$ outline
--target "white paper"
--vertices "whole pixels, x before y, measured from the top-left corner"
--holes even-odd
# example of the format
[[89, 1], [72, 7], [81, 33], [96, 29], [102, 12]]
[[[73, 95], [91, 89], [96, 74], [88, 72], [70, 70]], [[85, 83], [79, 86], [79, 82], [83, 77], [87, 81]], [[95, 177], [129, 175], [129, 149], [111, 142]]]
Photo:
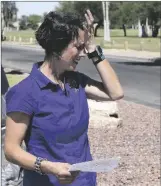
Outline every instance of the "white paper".
[[109, 158], [111, 159], [101, 160], [96, 160], [85, 162], [74, 164], [71, 166], [69, 171], [74, 171], [91, 172], [95, 172], [99, 173], [100, 172], [109, 172], [113, 170], [114, 168], [118, 167], [119, 162], [120, 158]]

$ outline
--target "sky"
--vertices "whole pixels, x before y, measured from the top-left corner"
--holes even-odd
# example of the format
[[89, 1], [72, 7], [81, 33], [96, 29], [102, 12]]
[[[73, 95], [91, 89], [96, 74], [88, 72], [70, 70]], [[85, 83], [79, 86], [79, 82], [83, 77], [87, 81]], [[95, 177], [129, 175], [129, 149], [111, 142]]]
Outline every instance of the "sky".
[[26, 16], [33, 14], [43, 15], [44, 12], [48, 12], [54, 10], [54, 9], [58, 4], [58, 2], [26, 2], [20, 1], [22, 2], [16, 2], [16, 6], [18, 9], [18, 18], [19, 18], [23, 15], [28, 15]]

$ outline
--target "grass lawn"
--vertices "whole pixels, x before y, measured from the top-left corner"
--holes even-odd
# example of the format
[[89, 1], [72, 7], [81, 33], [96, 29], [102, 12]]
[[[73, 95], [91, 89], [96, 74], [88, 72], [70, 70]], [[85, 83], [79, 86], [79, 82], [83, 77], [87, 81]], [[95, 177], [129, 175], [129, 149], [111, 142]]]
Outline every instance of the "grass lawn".
[[5, 34], [8, 38], [9, 40], [9, 36], [13, 36], [11, 37], [16, 36], [17, 40], [19, 37], [22, 37], [22, 39], [27, 39], [31, 37], [35, 38], [34, 37], [35, 31], [31, 30], [27, 30], [23, 31], [11, 31], [5, 32]]
[[119, 29], [120, 30], [111, 30], [110, 34], [111, 38], [111, 42], [104, 42], [104, 37], [103, 39], [104, 34], [104, 30], [103, 29], [99, 29], [98, 32], [98, 37], [95, 38], [96, 43], [101, 45], [102, 47], [112, 49], [110, 48], [123, 49], [127, 44], [129, 49], [138, 50], [142, 50], [154, 52], [160, 52], [160, 37], [154, 38], [150, 37], [146, 38], [139, 38], [138, 35], [138, 30], [134, 30], [130, 29], [127, 30], [127, 37], [124, 37], [124, 33], [123, 30]]
[[9, 84], [10, 88], [11, 87], [23, 80], [26, 76], [27, 75], [16, 75], [10, 74], [6, 74]]
[[[104, 30], [102, 29], [98, 29], [98, 37], [95, 38], [95, 42], [105, 48], [113, 49], [111, 48], [118, 49], [124, 49], [126, 45], [129, 49], [138, 50], [143, 50], [155, 52], [160, 52], [160, 37], [154, 38], [150, 37], [146, 38], [139, 38], [138, 35], [138, 30], [128, 29], [127, 30], [127, 37], [124, 37], [124, 34], [122, 29], [120, 29], [110, 30], [111, 42], [104, 42]], [[34, 33], [36, 32], [32, 30], [28, 30], [26, 31], [16, 31], [6, 32], [7, 39], [8, 41], [11, 35], [12, 37], [12, 42], [13, 40], [13, 36], [17, 37], [16, 38], [16, 41], [18, 41], [19, 37], [22, 37], [22, 41], [25, 42], [29, 42], [30, 37], [34, 38]], [[161, 37], [161, 32], [160, 35]]]
[[33, 38], [35, 41], [35, 31], [31, 30], [26, 30], [24, 31], [11, 31], [5, 32], [5, 34], [7, 38], [7, 40], [10, 40], [10, 35], [11, 37], [11, 41], [15, 40], [14, 39], [14, 35], [16, 38], [17, 43], [19, 41], [19, 37], [23, 38], [22, 39], [22, 42], [27, 42], [27, 44], [30, 40], [30, 38]]

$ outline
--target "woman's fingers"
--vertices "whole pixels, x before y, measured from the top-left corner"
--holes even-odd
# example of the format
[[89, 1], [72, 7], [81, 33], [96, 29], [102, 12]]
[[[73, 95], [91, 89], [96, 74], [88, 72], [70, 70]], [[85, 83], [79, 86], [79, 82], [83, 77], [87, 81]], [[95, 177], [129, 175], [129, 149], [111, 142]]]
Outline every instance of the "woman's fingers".
[[72, 179], [72, 181], [62, 180], [58, 182], [61, 184], [70, 184], [74, 181]]
[[88, 31], [88, 29], [84, 23], [83, 26], [83, 27], [85, 31]]
[[92, 14], [89, 9], [88, 9], [85, 14], [86, 22], [87, 22], [87, 26], [84, 25], [85, 37], [85, 42], [86, 46], [85, 49], [85, 53], [87, 52], [90, 44], [92, 44], [94, 37], [94, 26], [93, 28], [94, 19]]
[[78, 175], [80, 173], [76, 173], [72, 174], [72, 176], [59, 176], [58, 179], [61, 184], [69, 184], [73, 182]]
[[73, 182], [71, 181], [72, 182], [62, 181], [60, 182], [59, 183], [63, 185], [70, 184]]
[[[92, 14], [89, 9], [85, 12], [87, 12], [85, 15], [85, 16], [87, 23], [88, 27], [88, 31], [93, 37], [94, 31], [94, 26], [93, 28], [94, 19]], [[85, 30], [86, 30], [86, 29], [84, 26]]]
[[85, 16], [87, 23], [88, 27], [91, 26], [91, 22], [88, 15], [86, 13]]
[[63, 184], [68, 184], [73, 182], [75, 178], [71, 176], [61, 176], [57, 177], [60, 183]]
[[68, 176], [61, 176], [63, 177], [58, 177], [59, 181], [71, 181], [75, 178], [71, 176], [70, 177]]
[[87, 10], [87, 13], [85, 13], [85, 17], [87, 22], [88, 27], [89, 27], [93, 26], [94, 20], [92, 13], [91, 14], [90, 10]]
[[89, 19], [91, 23], [92, 24], [93, 24], [94, 20], [93, 16], [90, 10], [88, 8], [87, 12]]

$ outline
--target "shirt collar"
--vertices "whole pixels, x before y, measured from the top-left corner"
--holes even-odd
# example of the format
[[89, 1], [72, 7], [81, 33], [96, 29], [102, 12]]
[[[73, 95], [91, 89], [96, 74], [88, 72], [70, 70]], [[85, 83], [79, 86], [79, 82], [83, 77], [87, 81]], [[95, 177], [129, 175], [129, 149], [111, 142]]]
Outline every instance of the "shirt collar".
[[43, 61], [40, 62], [38, 62], [34, 64], [30, 75], [35, 79], [38, 84], [40, 88], [44, 88], [45, 87], [49, 84], [51, 84], [55, 86], [56, 88], [57, 84], [53, 82], [44, 75], [39, 69], [39, 68], [43, 63]]

